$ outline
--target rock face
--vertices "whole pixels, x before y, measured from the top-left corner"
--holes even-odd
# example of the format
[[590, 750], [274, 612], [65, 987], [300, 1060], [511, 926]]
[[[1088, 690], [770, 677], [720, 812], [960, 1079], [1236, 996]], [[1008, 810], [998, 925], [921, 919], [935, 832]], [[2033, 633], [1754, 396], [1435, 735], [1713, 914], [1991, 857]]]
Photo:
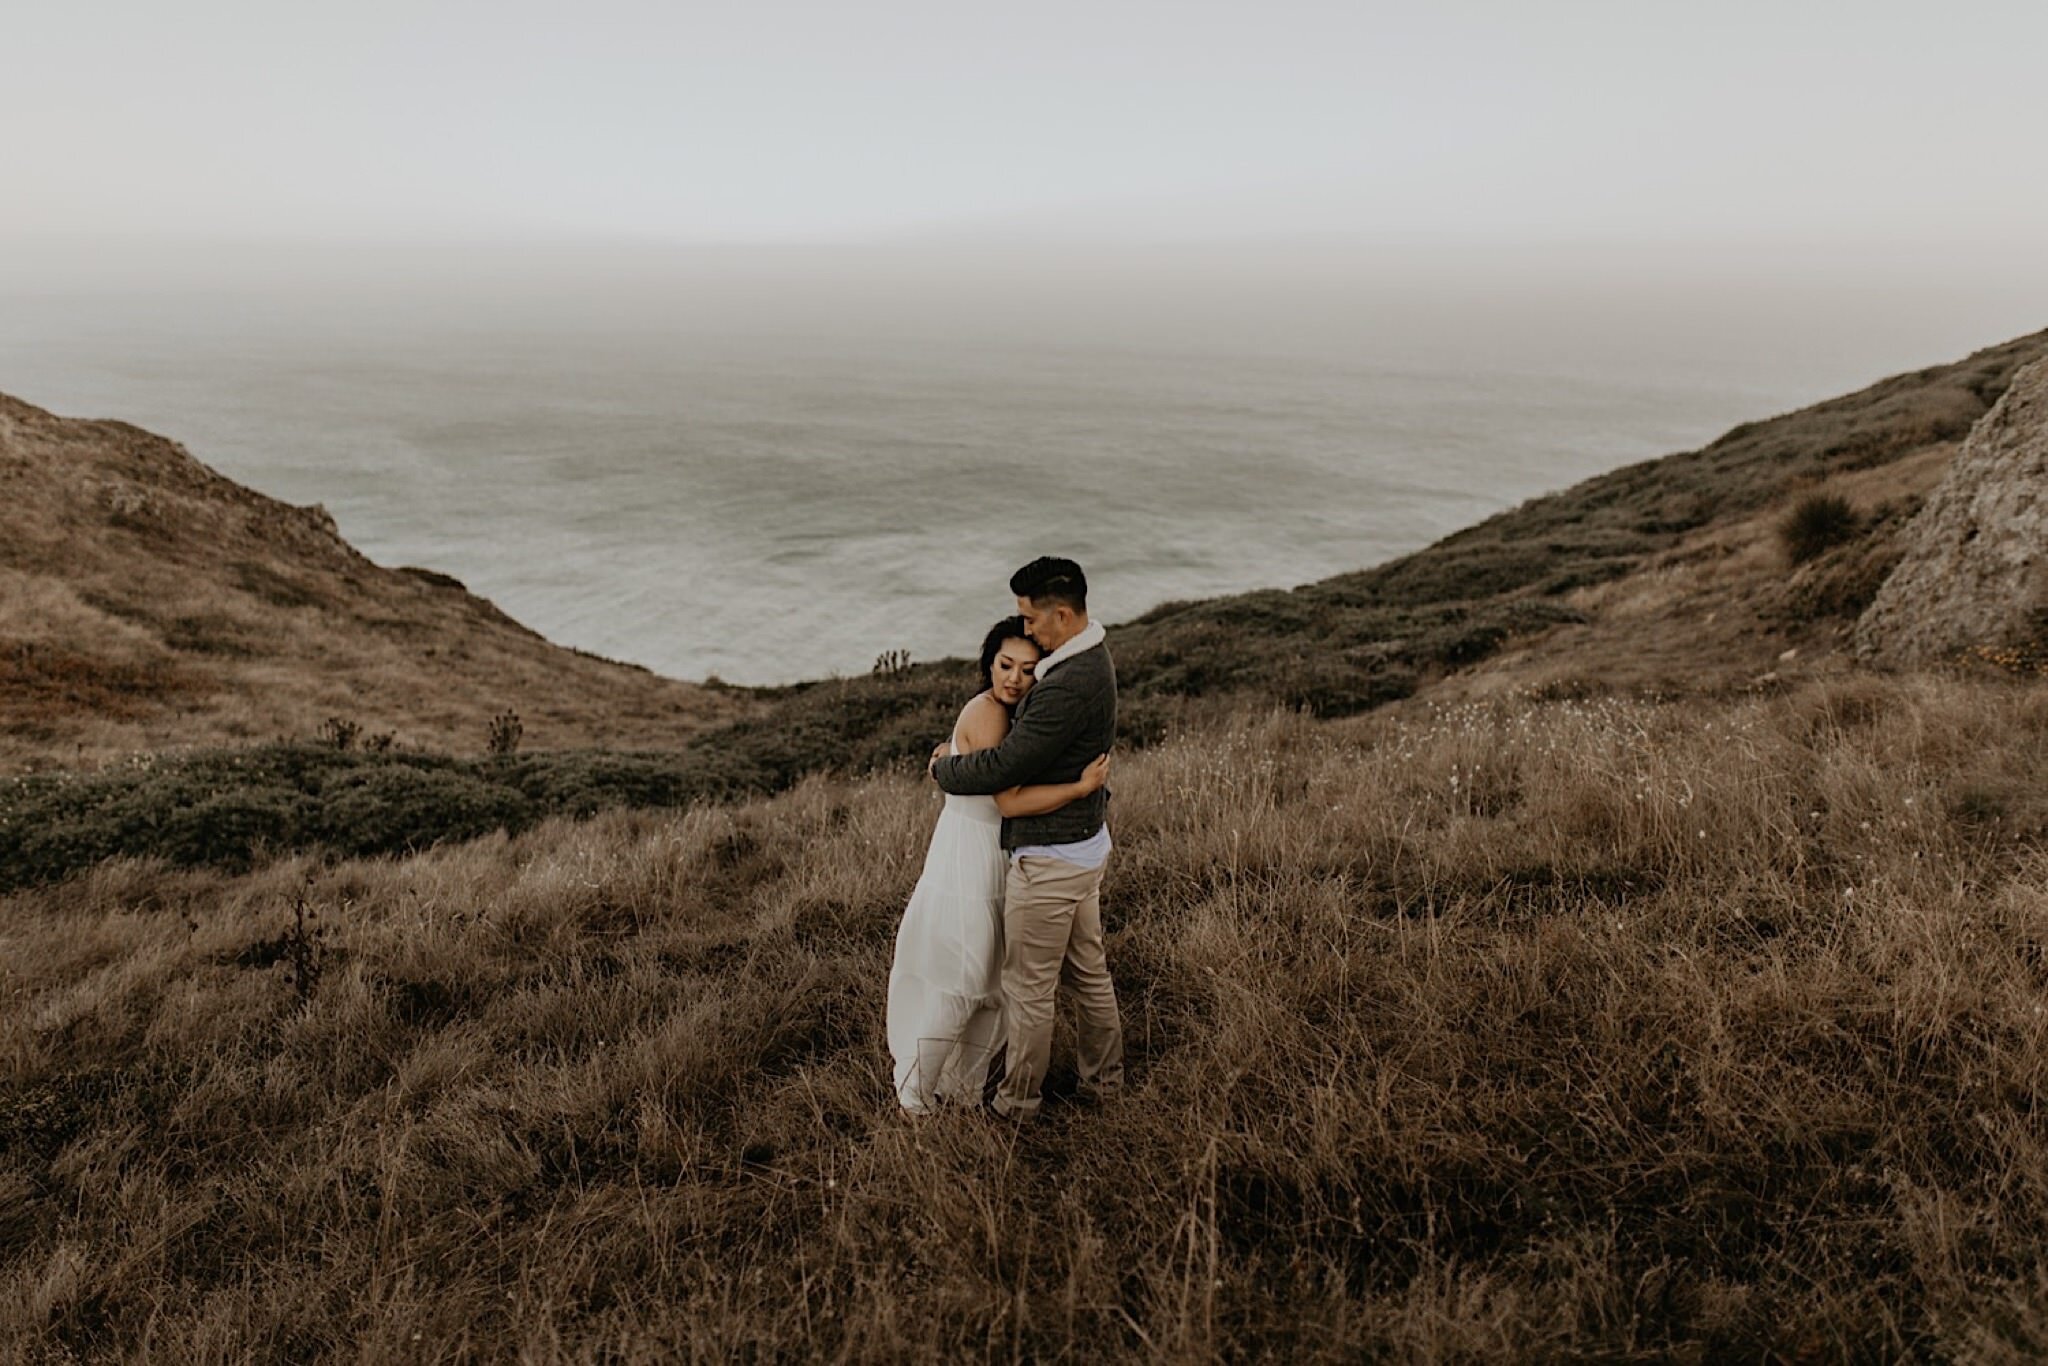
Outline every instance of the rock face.
[[1857, 624], [1855, 642], [1859, 657], [1889, 668], [1937, 662], [1977, 646], [2004, 647], [2036, 641], [2048, 623], [2048, 462], [2048, 360], [2020, 370], [2002, 399], [1976, 425], [1944, 478], [1905, 533], [1905, 555]]

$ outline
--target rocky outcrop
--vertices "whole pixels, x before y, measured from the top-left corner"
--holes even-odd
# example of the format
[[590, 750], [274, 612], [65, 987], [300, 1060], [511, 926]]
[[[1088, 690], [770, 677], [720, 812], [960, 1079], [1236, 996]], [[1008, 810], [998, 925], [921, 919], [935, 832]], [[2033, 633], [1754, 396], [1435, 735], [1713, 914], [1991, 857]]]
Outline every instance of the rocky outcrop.
[[1857, 655], [1880, 666], [1900, 667], [1937, 662], [1980, 647], [1996, 649], [2037, 642], [2048, 622], [2048, 360], [2020, 370], [1999, 402], [1976, 425], [1949, 470], [1905, 533], [1905, 554], [1856, 625]]

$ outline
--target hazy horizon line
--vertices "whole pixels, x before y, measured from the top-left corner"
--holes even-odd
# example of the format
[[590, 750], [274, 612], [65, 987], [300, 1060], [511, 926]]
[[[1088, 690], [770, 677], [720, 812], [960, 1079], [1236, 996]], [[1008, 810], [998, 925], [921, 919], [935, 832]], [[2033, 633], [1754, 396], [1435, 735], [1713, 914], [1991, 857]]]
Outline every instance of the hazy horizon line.
[[1904, 236], [1844, 241], [1823, 236], [1608, 233], [1521, 233], [1315, 230], [1168, 236], [1075, 230], [1063, 234], [1017, 231], [1005, 234], [942, 230], [849, 236], [724, 239], [612, 233], [260, 233], [58, 234], [0, 230], [0, 287], [18, 293], [237, 279], [282, 281], [315, 269], [327, 276], [414, 281], [423, 269], [451, 279], [488, 279], [519, 269], [556, 277], [719, 273], [731, 278], [799, 276], [860, 268], [910, 280], [923, 272], [950, 280], [1114, 273], [1133, 282], [1213, 271], [1225, 278], [1421, 285], [1449, 280], [1582, 283], [1738, 279], [1761, 284], [1859, 280], [1968, 285], [2005, 284], [2048, 305], [2048, 265], [2033, 238], [1990, 235], [1942, 240]]

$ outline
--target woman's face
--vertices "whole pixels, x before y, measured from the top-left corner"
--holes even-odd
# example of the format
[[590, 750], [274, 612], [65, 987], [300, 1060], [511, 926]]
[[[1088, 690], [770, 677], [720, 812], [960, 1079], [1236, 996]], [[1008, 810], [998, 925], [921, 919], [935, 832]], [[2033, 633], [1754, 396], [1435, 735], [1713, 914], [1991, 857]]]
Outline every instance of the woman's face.
[[991, 665], [991, 692], [1005, 706], [1014, 707], [1031, 688], [1036, 665], [1041, 656], [1037, 647], [1027, 639], [1008, 639], [1003, 642]]

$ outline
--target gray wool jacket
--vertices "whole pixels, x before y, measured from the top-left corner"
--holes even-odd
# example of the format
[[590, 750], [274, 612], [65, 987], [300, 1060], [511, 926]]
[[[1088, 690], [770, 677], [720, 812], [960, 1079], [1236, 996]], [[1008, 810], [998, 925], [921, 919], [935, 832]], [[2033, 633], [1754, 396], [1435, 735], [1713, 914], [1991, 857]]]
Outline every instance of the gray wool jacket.
[[[1010, 731], [998, 746], [965, 755], [938, 758], [932, 771], [941, 789], [956, 795], [992, 795], [1018, 785], [1074, 782], [1090, 762], [1113, 747], [1116, 728], [1116, 680], [1114, 666], [1106, 643], [1079, 652], [1062, 661], [1031, 688], [1017, 708]], [[1047, 814], [1003, 819], [1000, 842], [1003, 849], [1078, 842], [1093, 837], [1105, 824], [1110, 791], [1107, 787]]]

